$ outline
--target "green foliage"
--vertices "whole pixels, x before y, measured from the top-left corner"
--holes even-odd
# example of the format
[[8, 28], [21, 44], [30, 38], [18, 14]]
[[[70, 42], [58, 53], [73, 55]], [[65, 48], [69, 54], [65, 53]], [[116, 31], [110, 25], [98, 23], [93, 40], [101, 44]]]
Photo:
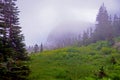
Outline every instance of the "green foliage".
[[29, 75], [30, 71], [29, 67], [26, 65], [29, 63], [24, 62], [26, 61], [16, 60], [16, 61], [11, 58], [10, 58], [6, 61], [8, 62], [1, 62], [0, 65], [0, 80], [27, 80], [27, 76]]
[[[30, 65], [31, 70], [32, 70], [30, 75], [29, 78], [31, 80], [67, 80], [117, 80], [117, 79], [119, 80], [119, 75], [116, 74], [120, 74], [120, 55], [118, 51], [110, 46], [109, 47], [109, 43], [106, 41], [100, 41], [98, 42], [87, 46], [77, 47], [70, 47], [59, 49], [49, 51], [45, 51], [41, 53], [35, 54], [30, 55], [31, 59]], [[113, 64], [112, 60], [112, 56], [116, 62], [116, 64]], [[102, 65], [104, 69], [101, 69], [101, 67]], [[104, 76], [103, 74], [100, 73], [104, 73]], [[102, 78], [101, 76], [102, 75]]]
[[110, 47], [110, 45], [108, 41], [98, 41], [95, 43], [93, 43], [88, 46], [92, 46], [90, 47], [95, 48], [97, 50], [99, 50], [103, 47]]
[[[22, 66], [17, 66], [15, 63], [14, 64], [9, 64], [9, 66], [8, 66], [8, 63], [1, 63], [1, 66], [0, 66], [0, 80], [27, 80], [27, 77], [26, 76], [28, 76], [30, 72], [29, 67], [28, 66], [24, 66], [22, 65]], [[6, 66], [7, 65], [7, 67]], [[9, 67], [9, 68], [8, 68]]]

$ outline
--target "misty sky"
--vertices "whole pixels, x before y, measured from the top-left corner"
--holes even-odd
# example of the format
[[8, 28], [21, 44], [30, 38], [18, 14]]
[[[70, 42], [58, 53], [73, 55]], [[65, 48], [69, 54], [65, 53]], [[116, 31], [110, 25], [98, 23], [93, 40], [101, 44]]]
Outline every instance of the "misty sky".
[[[96, 18], [97, 13], [100, 6], [104, 1], [105, 6], [106, 6], [108, 11], [112, 14], [119, 12], [120, 8], [120, 7], [118, 8], [120, 1], [118, 0], [18, 0], [17, 4], [19, 8], [20, 12], [20, 26], [22, 27], [23, 33], [25, 37], [25, 41], [26, 45], [33, 45], [37, 43], [38, 44], [42, 43], [40, 42], [45, 42], [49, 33], [57, 26], [61, 25], [63, 23], [67, 23], [76, 22], [80, 23], [81, 22], [85, 22], [94, 23]], [[69, 26], [68, 27], [69, 29]]]

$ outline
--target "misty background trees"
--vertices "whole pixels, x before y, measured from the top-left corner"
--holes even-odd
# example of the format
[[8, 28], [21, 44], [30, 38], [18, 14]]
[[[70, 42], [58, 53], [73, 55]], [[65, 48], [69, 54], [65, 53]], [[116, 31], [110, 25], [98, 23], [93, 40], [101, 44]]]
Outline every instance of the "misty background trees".
[[[104, 2], [100, 7], [98, 11], [98, 14], [96, 16], [96, 20], [95, 24], [91, 24], [82, 22], [80, 22], [80, 24], [73, 22], [69, 23], [66, 23], [62, 24], [54, 29], [52, 30], [47, 39], [47, 42], [42, 44], [45, 46], [41, 48], [44, 48], [44, 50], [49, 49], [53, 49], [60, 48], [68, 46], [79, 46], [88, 45], [92, 43], [94, 43], [98, 41], [105, 40], [109, 41], [112, 46], [114, 44], [114, 40], [113, 39], [120, 36], [120, 16], [117, 15], [117, 13], [113, 15], [112, 13], [112, 15], [108, 12], [106, 6], [105, 8]], [[36, 46], [35, 45], [27, 47], [28, 52], [36, 52], [35, 48]], [[37, 52], [40, 52], [40, 47], [41, 49], [40, 44], [36, 44], [39, 46], [39, 48]], [[81, 27], [81, 29], [78, 29], [78, 27]], [[75, 23], [73, 24], [71, 23]], [[69, 27], [66, 27], [67, 26]]]
[[[56, 48], [64, 47], [73, 45], [73, 46], [77, 45], [78, 46], [87, 45], [91, 43], [94, 43], [101, 40], [106, 40], [110, 42], [112, 44], [114, 43], [113, 38], [118, 37], [120, 36], [120, 18], [119, 16], [115, 14], [116, 15], [112, 15], [109, 13], [108, 12], [104, 4], [104, 2], [100, 7], [98, 13], [96, 17], [96, 21], [94, 25], [86, 25], [89, 27], [85, 30], [81, 31], [79, 29], [79, 33], [77, 30], [77, 33], [72, 32], [74, 31], [74, 29], [75, 25], [72, 25], [73, 29], [72, 27], [73, 31], [71, 30], [69, 33], [69, 27], [67, 32], [67, 29], [65, 32], [61, 29], [57, 28], [58, 29], [54, 29], [57, 31], [53, 31], [52, 34], [51, 33], [48, 37], [48, 43], [51, 43], [50, 47], [49, 45], [50, 49], [52, 47], [53, 49]], [[87, 27], [83, 25], [82, 25], [78, 25], [80, 26]], [[71, 28], [71, 25], [67, 25], [68, 27], [70, 26]], [[61, 32], [61, 35], [58, 33]]]
[[115, 13], [114, 17], [109, 14], [106, 9], [105, 5], [104, 4], [100, 7], [99, 12], [96, 19], [97, 22], [95, 30], [93, 34], [93, 41], [96, 41], [94, 42], [101, 40], [107, 40], [111, 42], [112, 43], [113, 43], [112, 40], [113, 38], [118, 37], [119, 37], [119, 31], [118, 31], [120, 27], [120, 18], [115, 16], [117, 15]]

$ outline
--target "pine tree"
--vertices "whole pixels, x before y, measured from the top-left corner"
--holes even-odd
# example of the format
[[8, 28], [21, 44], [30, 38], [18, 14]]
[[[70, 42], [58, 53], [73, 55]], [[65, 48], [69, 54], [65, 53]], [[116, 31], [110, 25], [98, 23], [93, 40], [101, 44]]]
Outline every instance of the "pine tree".
[[116, 37], [120, 36], [120, 19], [115, 13], [113, 23], [114, 34], [114, 37]]
[[28, 59], [27, 54], [25, 50], [25, 49], [24, 45], [25, 46], [23, 42], [24, 37], [23, 36], [21, 33], [21, 27], [19, 26], [19, 22], [18, 13], [19, 13], [18, 9], [15, 4], [16, 0], [0, 0], [0, 80], [24, 80], [28, 79], [25, 77], [28, 76], [30, 70], [29, 70], [28, 66], [25, 66], [24, 63], [25, 60]]
[[40, 48], [40, 52], [43, 52], [43, 44], [41, 42]]
[[4, 25], [2, 16], [3, 14], [2, 13], [3, 9], [3, 5], [1, 1], [1, 0], [0, 1], [0, 13], [1, 17], [0, 20], [0, 61], [1, 63], [4, 59], [3, 58], [3, 48], [4, 50], [3, 41], [4, 30], [4, 26], [3, 23]]
[[104, 5], [104, 4], [100, 7], [99, 12], [96, 19], [97, 22], [95, 31], [94, 32], [94, 39], [97, 39], [94, 41], [103, 40], [108, 40], [109, 37], [112, 36], [112, 28], [111, 23], [110, 16], [108, 16], [108, 13], [105, 6]]
[[39, 47], [36, 43], [34, 46], [34, 53], [40, 52], [39, 51]]
[[88, 30], [83, 32], [82, 41], [82, 45], [88, 45], [89, 43], [89, 34]]
[[[0, 52], [1, 54], [4, 58], [3, 57], [4, 61], [7, 61], [7, 57], [9, 56], [9, 53], [8, 53], [10, 49], [8, 46], [8, 45], [9, 41], [8, 43], [7, 33], [7, 29], [8, 29], [5, 22], [6, 18], [5, 14], [4, 16], [5, 10], [5, 5], [3, 1], [4, 0], [0, 0]], [[7, 51], [8, 51], [8, 52], [7, 53]]]
[[8, 26], [8, 32], [7, 30], [8, 38], [8, 42], [9, 42], [8, 46], [12, 48], [15, 52], [16, 52], [18, 53], [14, 56], [12, 57], [16, 57], [18, 59], [24, 60], [26, 56], [25, 50], [24, 46], [25, 46], [23, 42], [24, 37], [23, 36], [21, 33], [21, 27], [19, 26], [19, 22], [18, 13], [19, 15], [18, 7], [16, 7], [16, 3], [15, 5], [16, 0], [5, 0], [4, 3], [5, 3], [5, 7], [3, 8], [5, 8], [4, 15], [6, 19], [5, 21], [6, 25], [7, 28]]

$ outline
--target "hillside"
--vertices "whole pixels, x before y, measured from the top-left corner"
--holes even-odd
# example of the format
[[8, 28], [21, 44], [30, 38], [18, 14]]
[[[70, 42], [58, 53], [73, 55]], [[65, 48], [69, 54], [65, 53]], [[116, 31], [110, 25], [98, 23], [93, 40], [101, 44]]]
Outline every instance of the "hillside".
[[31, 80], [120, 80], [120, 51], [115, 49], [114, 48], [109, 46], [109, 43], [105, 41], [101, 41], [87, 46], [77, 47], [70, 47], [64, 48], [48, 51], [43, 51], [45, 52], [30, 55], [31, 59], [30, 66], [31, 70], [32, 70], [30, 75], [29, 78]]

